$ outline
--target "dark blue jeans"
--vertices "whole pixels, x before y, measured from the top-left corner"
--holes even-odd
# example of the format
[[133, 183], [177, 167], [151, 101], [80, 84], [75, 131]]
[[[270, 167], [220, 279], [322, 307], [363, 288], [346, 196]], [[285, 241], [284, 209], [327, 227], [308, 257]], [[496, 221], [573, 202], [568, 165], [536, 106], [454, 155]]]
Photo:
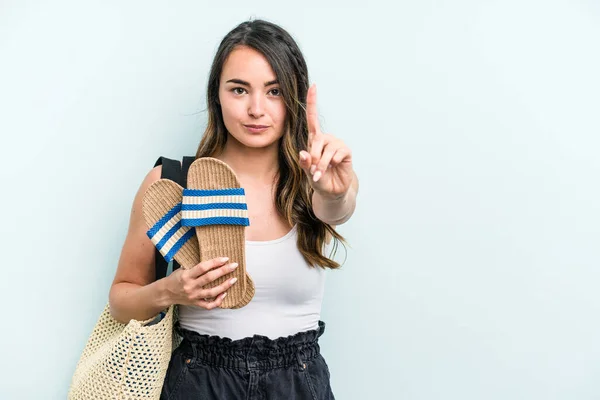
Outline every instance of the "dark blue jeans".
[[327, 365], [320, 353], [318, 338], [323, 334], [325, 327], [324, 322], [319, 322], [319, 329], [312, 331], [299, 333], [291, 336], [274, 340], [258, 335], [234, 341], [200, 334], [177, 327], [178, 331], [183, 337], [183, 341], [173, 353], [164, 383], [161, 400], [180, 400], [184, 399], [205, 400], [327, 400], [334, 399], [330, 384], [330, 377]]

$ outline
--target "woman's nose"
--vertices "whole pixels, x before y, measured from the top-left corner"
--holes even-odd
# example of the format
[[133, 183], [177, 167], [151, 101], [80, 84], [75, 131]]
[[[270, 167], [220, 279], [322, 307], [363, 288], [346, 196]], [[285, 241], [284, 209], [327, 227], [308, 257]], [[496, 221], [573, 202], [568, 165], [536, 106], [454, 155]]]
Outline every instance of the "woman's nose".
[[255, 94], [252, 96], [250, 96], [250, 103], [248, 109], [248, 114], [253, 117], [255, 118], [259, 118], [263, 116], [264, 114], [264, 100], [261, 94]]

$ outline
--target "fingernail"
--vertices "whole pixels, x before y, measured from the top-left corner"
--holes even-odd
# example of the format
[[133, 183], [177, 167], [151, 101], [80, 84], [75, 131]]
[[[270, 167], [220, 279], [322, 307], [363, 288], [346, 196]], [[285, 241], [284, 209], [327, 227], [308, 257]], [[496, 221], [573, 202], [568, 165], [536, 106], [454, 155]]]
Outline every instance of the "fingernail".
[[236, 283], [238, 279], [236, 278], [232, 278], [230, 281], [230, 285], [232, 285]]
[[223, 257], [219, 260], [222, 262], [223, 262], [223, 263], [228, 261], [230, 259], [227, 257]]
[[310, 169], [310, 173], [313, 174], [315, 173], [317, 167], [316, 165], [312, 165]]
[[230, 269], [233, 270], [237, 268], [239, 264], [237, 263], [233, 263], [231, 264], [230, 265]]
[[303, 162], [304, 161], [306, 160], [306, 155], [304, 153], [300, 153], [300, 158]]
[[317, 171], [313, 176], [313, 181], [316, 182], [319, 180], [322, 174], [321, 171]]
[[226, 292], [222, 294], [221, 299], [225, 298], [227, 296], [227, 292]]

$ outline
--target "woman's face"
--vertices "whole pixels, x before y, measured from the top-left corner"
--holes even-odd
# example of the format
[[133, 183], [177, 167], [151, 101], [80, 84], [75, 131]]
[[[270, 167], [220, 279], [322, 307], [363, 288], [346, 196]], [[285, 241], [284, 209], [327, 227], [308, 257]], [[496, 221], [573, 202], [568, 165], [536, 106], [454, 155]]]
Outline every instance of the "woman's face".
[[219, 97], [224, 123], [227, 130], [242, 145], [253, 148], [263, 148], [271, 145], [282, 137], [285, 124], [286, 108], [276, 76], [266, 58], [259, 52], [247, 46], [238, 46], [229, 55], [223, 67], [220, 79], [219, 90]]

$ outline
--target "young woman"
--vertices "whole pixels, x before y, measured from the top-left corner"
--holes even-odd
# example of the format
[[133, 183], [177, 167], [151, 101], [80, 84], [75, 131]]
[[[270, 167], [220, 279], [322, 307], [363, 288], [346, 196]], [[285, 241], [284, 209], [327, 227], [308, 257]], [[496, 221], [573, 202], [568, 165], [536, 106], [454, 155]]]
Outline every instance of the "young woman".
[[213, 62], [208, 84], [208, 125], [195, 157], [214, 157], [227, 163], [235, 172], [246, 193], [250, 223], [246, 228], [246, 268], [255, 285], [255, 296], [249, 304], [239, 310], [218, 308], [228, 290], [235, 282], [231, 280], [211, 289], [202, 289], [206, 284], [232, 271], [237, 266], [222, 259], [205, 260], [189, 270], [178, 269], [167, 277], [154, 282], [154, 247], [146, 235], [141, 203], [145, 190], [160, 177], [160, 167], [153, 169], [145, 178], [134, 200], [129, 229], [110, 294], [111, 314], [119, 321], [146, 320], [173, 304], [180, 304], [178, 329], [184, 339], [173, 354], [164, 384], [162, 399], [332, 399], [328, 368], [319, 351], [318, 340], [324, 330], [320, 315], [326, 269], [340, 266], [328, 257], [333, 241], [344, 240], [333, 228], [348, 220], [354, 211], [358, 182], [352, 166], [351, 150], [339, 139], [321, 131], [318, 119], [316, 86], [310, 86], [305, 60], [293, 38], [281, 27], [265, 21], [255, 20], [240, 24], [223, 39]]

